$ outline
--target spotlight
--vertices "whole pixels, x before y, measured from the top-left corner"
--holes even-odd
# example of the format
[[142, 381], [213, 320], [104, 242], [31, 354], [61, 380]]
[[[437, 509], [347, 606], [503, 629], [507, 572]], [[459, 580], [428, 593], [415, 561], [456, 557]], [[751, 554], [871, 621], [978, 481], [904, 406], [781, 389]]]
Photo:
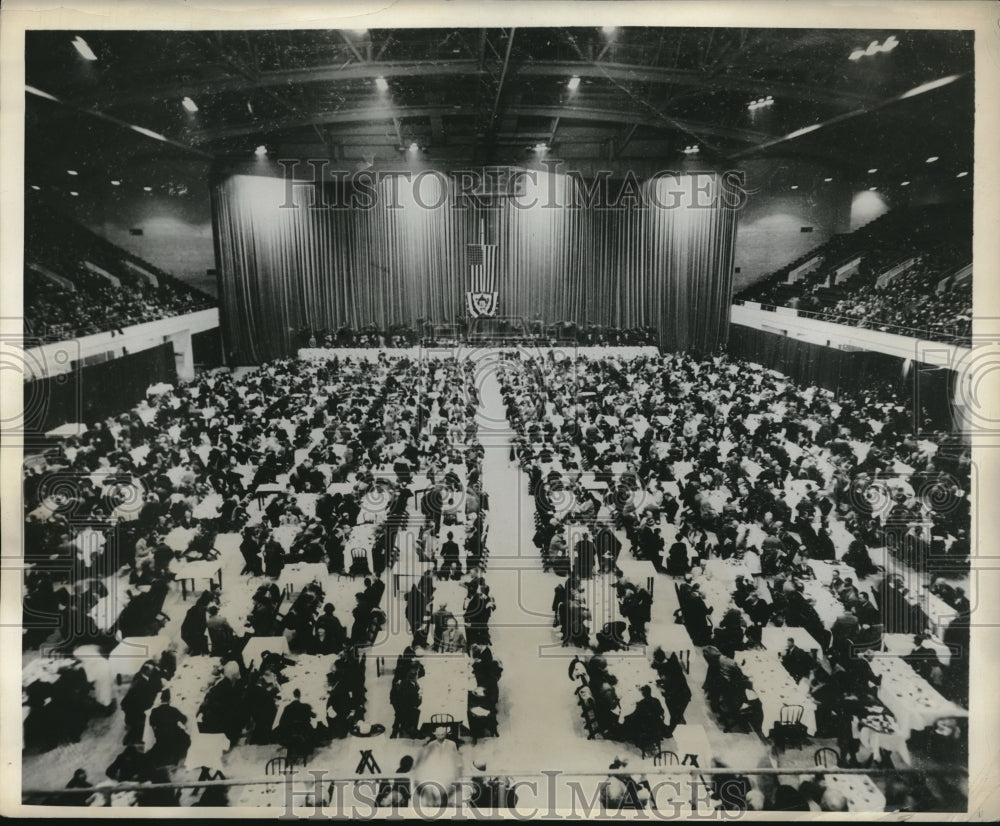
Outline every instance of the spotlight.
[[832, 182], [834, 178], [830, 177], [826, 177], [825, 179], [824, 177], [824, 182]]
[[150, 186], [144, 186], [143, 189], [146, 192], [152, 192], [152, 187]]
[[255, 156], [259, 158], [264, 158], [267, 154], [267, 147], [264, 145], [259, 145], [254, 151]]
[[120, 186], [121, 182], [120, 180], [111, 180], [110, 182], [112, 186]]
[[88, 61], [95, 61], [99, 59], [83, 38], [78, 36], [72, 41], [72, 44], [79, 54]]
[[375, 84], [377, 88], [380, 92], [384, 92], [388, 90], [389, 86], [385, 78], [381, 76], [375, 78]]
[[200, 109], [196, 104], [191, 98], [186, 96], [182, 100], [182, 107], [190, 113], [195, 113]]
[[40, 189], [41, 188], [37, 185], [31, 185], [31, 189], [35, 191], [39, 191]]
[[68, 169], [66, 173], [72, 176], [77, 176], [78, 172], [76, 170]]
[[956, 178], [961, 178], [966, 177], [969, 173], [966, 171], [960, 171], [956, 176]]
[[937, 161], [939, 159], [938, 156], [931, 156], [926, 159], [926, 163], [933, 163]]
[[579, 76], [572, 76], [568, 82], [567, 86], [570, 91], [575, 91], [579, 87], [581, 80]]
[[74, 197], [78, 197], [79, 193], [76, 191], [70, 191], [69, 194]]
[[868, 170], [868, 174], [874, 174], [878, 171], [877, 168], [872, 168]]
[[899, 185], [904, 187], [910, 185], [910, 181], [904, 181]]

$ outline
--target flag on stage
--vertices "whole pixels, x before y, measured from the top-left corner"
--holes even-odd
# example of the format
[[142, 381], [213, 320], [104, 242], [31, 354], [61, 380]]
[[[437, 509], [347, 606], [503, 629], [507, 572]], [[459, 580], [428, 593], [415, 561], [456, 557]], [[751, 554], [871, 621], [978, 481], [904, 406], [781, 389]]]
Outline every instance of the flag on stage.
[[497, 245], [480, 244], [468, 244], [469, 270], [469, 289], [466, 294], [467, 308], [471, 317], [491, 317], [496, 315], [498, 304], [497, 281]]

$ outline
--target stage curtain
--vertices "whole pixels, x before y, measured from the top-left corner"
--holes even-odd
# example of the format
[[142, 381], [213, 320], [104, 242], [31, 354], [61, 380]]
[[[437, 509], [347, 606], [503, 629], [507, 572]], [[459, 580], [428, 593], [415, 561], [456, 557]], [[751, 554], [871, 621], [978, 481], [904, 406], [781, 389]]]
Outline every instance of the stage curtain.
[[[708, 352], [726, 343], [737, 213], [723, 204], [720, 177], [708, 174], [643, 181], [640, 197], [620, 199], [618, 208], [587, 204], [575, 197], [576, 181], [569, 176], [538, 172], [516, 199], [500, 199], [494, 207], [473, 207], [456, 199], [452, 180], [440, 175], [379, 181], [368, 208], [307, 208], [319, 190], [296, 186], [292, 203], [283, 179], [233, 174], [213, 187], [213, 204], [221, 283], [222, 320], [227, 349], [236, 363], [247, 364], [293, 355], [297, 334], [304, 329], [334, 329], [345, 323], [356, 328], [373, 322], [383, 329], [393, 324], [450, 323], [465, 317], [465, 292], [470, 288], [468, 246], [484, 239], [497, 247], [496, 281], [500, 316], [625, 327], [654, 327], [664, 348]], [[344, 187], [329, 183], [324, 190], [326, 205], [345, 204]]]

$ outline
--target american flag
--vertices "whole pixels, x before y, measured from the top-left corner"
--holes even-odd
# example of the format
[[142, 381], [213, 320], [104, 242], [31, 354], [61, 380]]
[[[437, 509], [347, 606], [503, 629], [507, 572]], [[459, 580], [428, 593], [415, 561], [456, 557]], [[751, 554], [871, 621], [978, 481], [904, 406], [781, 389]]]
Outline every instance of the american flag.
[[484, 244], [468, 244], [468, 250], [470, 281], [470, 291], [491, 293], [497, 291], [497, 246]]

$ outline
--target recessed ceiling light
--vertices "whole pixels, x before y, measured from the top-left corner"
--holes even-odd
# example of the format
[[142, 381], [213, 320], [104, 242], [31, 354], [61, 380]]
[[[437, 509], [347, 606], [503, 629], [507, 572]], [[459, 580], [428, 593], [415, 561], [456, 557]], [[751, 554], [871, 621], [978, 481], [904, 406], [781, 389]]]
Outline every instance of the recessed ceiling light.
[[576, 90], [579, 87], [581, 80], [579, 76], [574, 76], [569, 79], [567, 86], [569, 90], [572, 91]]
[[80, 194], [76, 191], [70, 191], [70, 193], [69, 194], [74, 197], [76, 197]]
[[144, 186], [143, 189], [146, 192], [150, 192], [152, 191], [152, 187], [148, 186]]
[[797, 190], [799, 188], [798, 185], [792, 185], [790, 188], [793, 190]]
[[92, 61], [98, 60], [96, 55], [82, 37], [78, 36], [72, 41], [72, 44], [79, 54], [87, 60]]
[[111, 180], [110, 182], [112, 186], [118, 186], [122, 183], [121, 182], [120, 180]]
[[200, 109], [197, 105], [191, 98], [186, 96], [182, 100], [182, 105], [184, 109], [191, 113], [195, 113]]
[[69, 169], [68, 171], [67, 169], [67, 174], [71, 175], [72, 176], [77, 176], [78, 172], [75, 170]]
[[926, 163], [933, 163], [937, 161], [939, 159], [938, 156], [932, 156], [927, 158]]
[[902, 181], [900, 185], [905, 187], [910, 185], [910, 181]]
[[379, 76], [375, 78], [375, 84], [378, 90], [382, 92], [387, 91], [389, 87], [388, 83], [384, 77]]
[[824, 178], [824, 181], [827, 182], [832, 182], [833, 180], [833, 178], [832, 177], [831, 177]]
[[871, 168], [869, 169], [868, 170], [868, 174], [873, 174], [877, 172], [879, 170], [876, 168]]
[[963, 172], [959, 172], [956, 176], [956, 178], [960, 178], [964, 177], [968, 175], [968, 171], [961, 171]]

